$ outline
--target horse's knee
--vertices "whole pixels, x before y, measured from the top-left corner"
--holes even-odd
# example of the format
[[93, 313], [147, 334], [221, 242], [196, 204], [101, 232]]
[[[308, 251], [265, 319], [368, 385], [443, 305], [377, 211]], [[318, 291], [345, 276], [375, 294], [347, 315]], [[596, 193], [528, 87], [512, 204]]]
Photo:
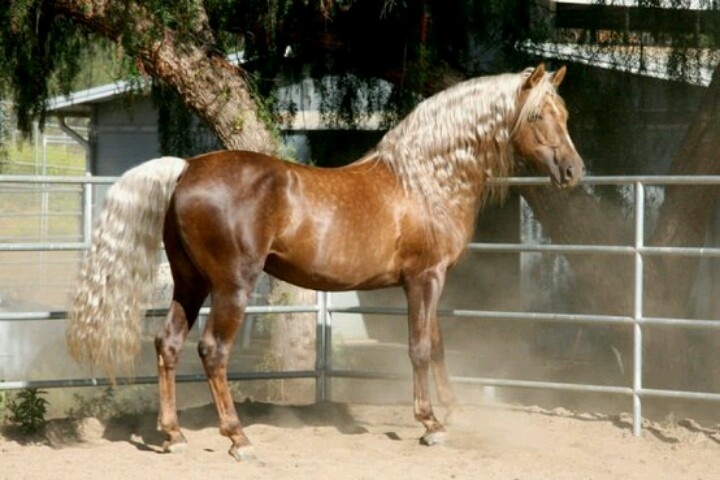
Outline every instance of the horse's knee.
[[155, 348], [159, 361], [166, 365], [174, 366], [179, 356], [189, 329], [189, 325], [186, 319], [183, 307], [174, 300], [170, 307], [170, 311], [163, 327], [156, 335], [154, 343]]
[[215, 347], [214, 343], [209, 341], [205, 339], [201, 339], [198, 344], [197, 348], [198, 354], [204, 363], [207, 359], [212, 357], [214, 353]]
[[205, 339], [201, 339], [198, 344], [197, 351], [203, 363], [206, 368], [212, 370], [217, 367], [222, 366], [225, 360], [224, 350], [215, 340]]
[[429, 364], [431, 353], [431, 345], [429, 341], [425, 340], [420, 340], [411, 345], [409, 349], [409, 354], [411, 362], [414, 367], [425, 367]]
[[182, 345], [172, 339], [161, 333], [156, 336], [154, 344], [159, 361], [161, 361], [163, 365], [169, 368], [173, 368], [177, 362]]

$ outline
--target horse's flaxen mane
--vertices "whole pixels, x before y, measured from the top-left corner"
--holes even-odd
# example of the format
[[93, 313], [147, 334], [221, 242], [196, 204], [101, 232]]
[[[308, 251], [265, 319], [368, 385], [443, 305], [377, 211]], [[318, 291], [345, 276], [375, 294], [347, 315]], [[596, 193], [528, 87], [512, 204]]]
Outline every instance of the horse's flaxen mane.
[[545, 74], [541, 82], [533, 88], [521, 111], [517, 111], [516, 101], [523, 84], [533, 70], [529, 69], [521, 73], [482, 77], [462, 82], [423, 101], [404, 119], [381, 139], [374, 153], [395, 172], [407, 193], [420, 195], [434, 212], [470, 201], [481, 207], [490, 201], [503, 199], [507, 189], [500, 187], [486, 188], [486, 179], [511, 175], [515, 167], [509, 141], [515, 129], [523, 122], [535, 115], [542, 106], [546, 94], [557, 95], [549, 74]]

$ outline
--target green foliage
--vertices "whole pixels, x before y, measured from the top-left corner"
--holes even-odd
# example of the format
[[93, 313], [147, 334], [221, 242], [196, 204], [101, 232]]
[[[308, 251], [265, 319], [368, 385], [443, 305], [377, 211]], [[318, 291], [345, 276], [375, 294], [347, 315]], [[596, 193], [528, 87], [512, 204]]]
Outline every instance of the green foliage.
[[4, 390], [0, 390], [0, 419], [4, 419], [5, 417], [5, 411], [7, 407], [7, 401], [8, 395], [6, 391]]
[[71, 89], [72, 81], [80, 69], [81, 52], [88, 44], [88, 37], [84, 31], [77, 28], [69, 18], [44, 11], [41, 0], [18, 0], [0, 4], [0, 78], [0, 97], [10, 97], [16, 105], [18, 126], [25, 132], [30, 132], [33, 119], [37, 118], [43, 125], [45, 118], [45, 100], [53, 93], [68, 93]]
[[40, 396], [46, 392], [33, 388], [26, 388], [6, 400], [7, 408], [11, 414], [8, 419], [12, 422], [18, 424], [21, 430], [27, 434], [33, 434], [42, 430], [45, 426], [47, 422], [45, 418], [48, 402], [45, 398]]
[[[203, 16], [201, 12], [203, 2], [198, 0], [182, 0], [171, 2], [164, 0], [145, 0], [141, 2], [130, 0], [107, 1], [108, 15], [112, 20], [113, 26], [119, 31], [118, 43], [123, 47], [130, 58], [134, 58], [149, 45], [153, 42], [164, 38], [167, 29], [171, 30], [180, 42], [190, 39], [194, 39], [204, 43], [211, 39], [201, 38]], [[143, 29], [138, 29], [138, 5], [143, 9]]]
[[[42, 0], [13, 0], [0, 3], [0, 99], [11, 99], [15, 106], [17, 126], [27, 135], [31, 134], [33, 120], [38, 120], [42, 130], [46, 116], [45, 101], [52, 96], [68, 93], [75, 89], [84, 88], [116, 78], [137, 77], [139, 73], [136, 59], [139, 52], [149, 44], [149, 39], [162, 39], [166, 28], [172, 28], [178, 38], [197, 37], [202, 16], [198, 14], [203, 2], [188, 0], [173, 2], [149, 0], [140, 3], [153, 14], [143, 20], [151, 22], [150, 28], [138, 34], [135, 1], [121, 0], [107, 2], [107, 8], [113, 25], [108, 25], [109, 29], [117, 28], [117, 33], [108, 35], [116, 41], [117, 48], [113, 52], [107, 39], [102, 38], [107, 32], [91, 30], [55, 9], [50, 3]], [[206, 43], [212, 40], [201, 39]]]
[[246, 78], [250, 93], [257, 107], [257, 113], [258, 119], [264, 123], [272, 135], [279, 143], [280, 135], [279, 125], [281, 122], [279, 115], [276, 88], [274, 84], [262, 91], [260, 87], [261, 83], [258, 73], [251, 78]]
[[[144, 73], [138, 58], [155, 41], [164, 38], [168, 30], [180, 41], [188, 40], [207, 46], [208, 51], [232, 52], [242, 50], [251, 61], [244, 66], [256, 79], [254, 93], [262, 117], [268, 125], [277, 125], [274, 95], [277, 77], [298, 78], [310, 73], [315, 79], [330, 75], [341, 76], [340, 84], [323, 99], [325, 112], [335, 112], [334, 124], [346, 127], [356, 126], [372, 109], [392, 112], [388, 118], [401, 117], [417, 100], [416, 91], [441, 62], [458, 69], [469, 58], [472, 32], [508, 32], [517, 22], [513, 15], [524, 2], [520, 0], [483, 2], [412, 2], [393, 0], [335, 1], [279, 0], [240, 2], [236, 0], [182, 0], [174, 3], [161, 0], [112, 0], [105, 4], [110, 19], [103, 29], [78, 22], [41, 0], [11, 0], [0, 5], [0, 97], [12, 99], [17, 109], [17, 121], [22, 130], [29, 134], [33, 118], [44, 122], [46, 98], [89, 86], [91, 82], [121, 77], [140, 78]], [[158, 97], [163, 109], [163, 151], [179, 154], [197, 150], [192, 144], [196, 126], [191, 123], [180, 99], [162, 91]], [[386, 103], [358, 102], [357, 83], [402, 64], [402, 79]], [[319, 15], [335, 28], [327, 39], [319, 36], [315, 28]], [[326, 41], [352, 49], [352, 55], [315, 45]], [[138, 30], [138, 7], [144, 10], [142, 29]], [[286, 47], [291, 47], [294, 55], [286, 56]], [[503, 35], [493, 35], [493, 41]]]
[[118, 415], [129, 413], [130, 409], [126, 404], [122, 402], [117, 398], [116, 389], [111, 386], [107, 386], [98, 396], [87, 397], [77, 394], [73, 395], [76, 405], [68, 410], [67, 415], [69, 418], [78, 419], [90, 417], [105, 420]]
[[[521, 39], [547, 40], [555, 29], [550, 21], [533, 21], [533, 13], [548, 14], [541, 6], [527, 0], [414, 1], [400, 0], [251, 0], [182, 0], [174, 2], [163, 0], [111, 0], [104, 2], [109, 18], [102, 27], [79, 23], [44, 0], [13, 0], [0, 2], [0, 98], [9, 98], [16, 104], [18, 125], [28, 133], [33, 119], [44, 121], [47, 97], [115, 78], [145, 79], [150, 47], [168, 36], [204, 47], [209, 54], [243, 52], [247, 61], [242, 67], [253, 80], [253, 94], [266, 125], [278, 125], [276, 94], [279, 85], [307, 78], [338, 77], [335, 87], [322, 89], [322, 113], [332, 126], [356, 128], [370, 113], [383, 112], [388, 126], [406, 114], [418, 102], [418, 97], [446, 86], [444, 71], [454, 72], [454, 78], [526, 67], [527, 60], [515, 47]], [[179, 155], [196, 152], [208, 144], [204, 141], [209, 126], [194, 124], [179, 94], [161, 90], [155, 95], [161, 108], [162, 151]], [[682, 77], [694, 61], [689, 46], [717, 46], [717, 27], [700, 34], [660, 34], [674, 49], [668, 67]], [[393, 86], [391, 94], [375, 95], [368, 88], [370, 78], [389, 78]], [[616, 36], [618, 42], [642, 37], [635, 32], [619, 32]], [[137, 22], [140, 8], [143, 13], [142, 22]], [[225, 90], [221, 96], [234, 94]]]
[[159, 84], [154, 84], [152, 90], [153, 100], [158, 109], [158, 124], [161, 154], [189, 157], [199, 150], [198, 146], [193, 142], [200, 137], [193, 134], [193, 116], [177, 94], [169, 88]]
[[3, 165], [7, 163], [8, 157], [8, 145], [12, 130], [14, 126], [12, 123], [9, 104], [0, 103], [0, 174], [3, 174]]

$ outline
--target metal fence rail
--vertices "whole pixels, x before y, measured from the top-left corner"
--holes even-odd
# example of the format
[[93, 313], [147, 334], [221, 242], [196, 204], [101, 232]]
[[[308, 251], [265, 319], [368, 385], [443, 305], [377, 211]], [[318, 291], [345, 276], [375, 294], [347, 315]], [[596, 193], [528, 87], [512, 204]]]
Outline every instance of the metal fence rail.
[[[649, 317], [643, 314], [643, 261], [645, 256], [688, 256], [712, 258], [720, 257], [720, 248], [652, 247], [644, 245], [645, 185], [720, 185], [720, 176], [605, 176], [584, 178], [583, 185], [632, 185], [635, 190], [635, 235], [633, 245], [571, 245], [504, 243], [472, 243], [467, 246], [471, 251], [493, 253], [543, 252], [567, 254], [603, 254], [631, 256], [634, 263], [633, 295], [634, 299], [632, 315], [619, 316], [449, 309], [438, 312], [441, 317], [471, 318], [633, 326], [633, 373], [631, 386], [616, 386], [476, 377], [452, 377], [453, 382], [504, 387], [561, 390], [625, 395], [631, 397], [633, 408], [633, 433], [640, 436], [642, 421], [642, 399], [646, 397], [660, 397], [697, 400], [720, 401], [720, 393], [654, 389], [644, 388], [642, 372], [643, 350], [642, 334], [644, 326], [664, 326], [703, 329], [720, 329], [720, 320], [707, 320]], [[252, 306], [247, 308], [247, 314], [315, 313], [317, 317], [316, 338], [316, 366], [315, 370], [271, 372], [238, 372], [229, 374], [230, 380], [253, 380], [287, 378], [315, 378], [317, 400], [329, 399], [330, 379], [334, 377], [373, 379], [391, 379], [404, 377], [404, 375], [334, 369], [332, 365], [332, 314], [339, 313], [406, 315], [407, 310], [403, 308], [373, 307], [337, 307], [332, 305], [332, 294], [318, 291], [316, 304], [308, 306]], [[49, 177], [0, 175], [0, 184], [66, 184], [83, 186], [84, 241], [47, 243], [35, 242], [0, 243], [0, 251], [80, 251], [88, 248], [90, 234], [93, 185], [114, 183], [116, 177]], [[34, 387], [44, 388], [110, 385], [107, 378], [82, 378], [57, 380], [0, 382], [0, 390]], [[51, 320], [66, 319], [66, 311], [34, 312], [0, 312], [0, 321]], [[545, 185], [549, 183], [546, 178], [506, 178], [494, 181], [516, 186]], [[130, 378], [117, 378], [116, 383], [156, 383], [155, 375]], [[205, 381], [204, 375], [178, 375], [178, 382]], [[163, 315], [167, 310], [150, 310], [149, 315]]]

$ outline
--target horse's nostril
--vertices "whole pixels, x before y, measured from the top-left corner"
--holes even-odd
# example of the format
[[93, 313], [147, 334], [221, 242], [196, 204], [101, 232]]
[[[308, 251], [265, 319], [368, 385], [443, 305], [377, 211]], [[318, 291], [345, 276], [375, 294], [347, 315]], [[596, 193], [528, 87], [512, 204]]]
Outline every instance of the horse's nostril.
[[565, 169], [564, 174], [564, 176], [566, 180], [569, 180], [573, 179], [574, 175], [574, 169], [572, 165], [568, 165]]

